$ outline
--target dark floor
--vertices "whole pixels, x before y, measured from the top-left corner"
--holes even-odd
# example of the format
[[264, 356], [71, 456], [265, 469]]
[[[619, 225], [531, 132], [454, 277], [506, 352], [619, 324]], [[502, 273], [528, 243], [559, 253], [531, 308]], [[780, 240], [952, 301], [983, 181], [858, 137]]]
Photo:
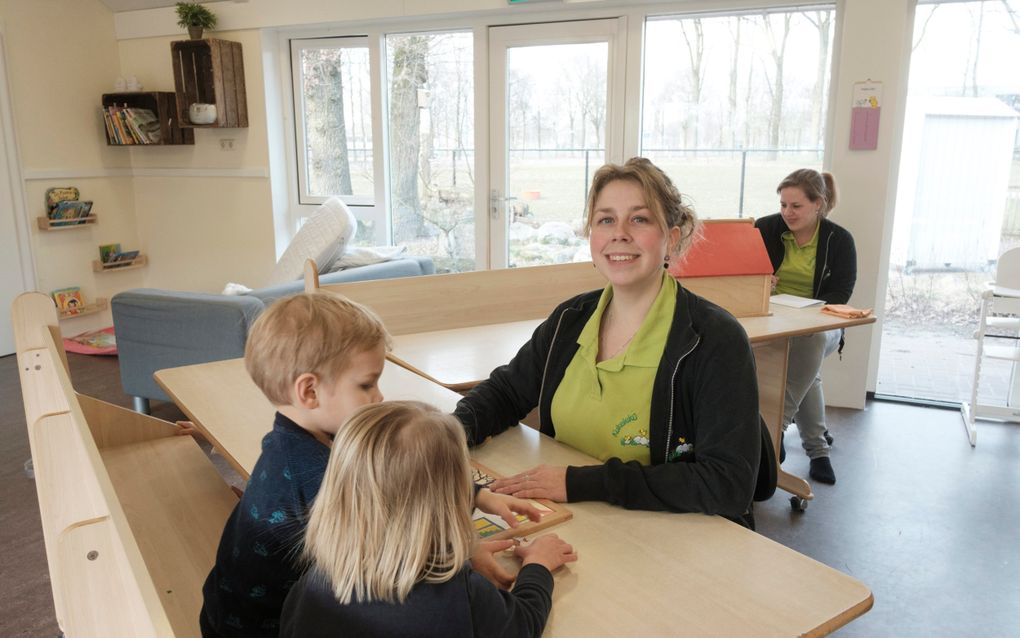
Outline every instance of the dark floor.
[[[860, 579], [874, 591], [874, 609], [835, 634], [842, 637], [923, 636], [1017, 636], [1016, 617], [1020, 607], [1020, 426], [980, 422], [977, 448], [968, 446], [959, 412], [873, 402], [863, 411], [830, 409], [830, 429], [836, 438], [832, 458], [839, 480], [836, 486], [815, 485], [816, 497], [804, 513], [792, 513], [784, 491], [755, 508], [760, 533]], [[29, 455], [15, 358], [0, 358], [0, 545], [4, 557], [0, 562], [0, 636], [53, 636], [57, 635], [33, 484], [22, 470]], [[121, 405], [130, 404], [121, 392], [115, 359], [68, 355], [77, 390]], [[795, 449], [796, 432], [790, 431], [787, 470], [806, 476], [808, 460]], [[153, 404], [156, 415], [173, 421], [181, 415], [172, 404]]]

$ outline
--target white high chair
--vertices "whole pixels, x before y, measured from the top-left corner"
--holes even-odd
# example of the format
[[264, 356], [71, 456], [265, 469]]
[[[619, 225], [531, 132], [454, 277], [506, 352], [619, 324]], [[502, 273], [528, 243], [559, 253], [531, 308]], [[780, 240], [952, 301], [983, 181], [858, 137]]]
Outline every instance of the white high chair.
[[[977, 341], [974, 376], [970, 401], [962, 403], [961, 410], [969, 441], [972, 446], [976, 446], [976, 418], [1020, 422], [1020, 403], [1013, 405], [1014, 398], [1011, 391], [1007, 406], [986, 405], [978, 403], [982, 361], [984, 357], [1013, 361], [1013, 380], [1018, 374], [1017, 362], [1020, 362], [1020, 277], [1020, 247], [1009, 249], [1000, 256], [997, 265], [995, 279], [983, 294], [978, 328], [975, 334]], [[1011, 345], [985, 345], [985, 337], [1014, 340]], [[1015, 333], [1009, 336], [987, 335], [989, 327]]]

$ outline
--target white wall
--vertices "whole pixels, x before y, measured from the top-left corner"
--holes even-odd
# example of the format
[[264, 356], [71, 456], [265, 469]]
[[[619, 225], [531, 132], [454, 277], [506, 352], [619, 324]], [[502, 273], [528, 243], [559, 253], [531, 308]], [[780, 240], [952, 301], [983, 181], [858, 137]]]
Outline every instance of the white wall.
[[[119, 72], [118, 46], [114, 33], [113, 15], [96, 0], [0, 0], [0, 19], [4, 23], [14, 124], [20, 148], [27, 212], [25, 223], [30, 230], [37, 288], [43, 292], [78, 284], [87, 298], [108, 297], [120, 289], [144, 284], [143, 269], [105, 275], [91, 272], [91, 260], [98, 258], [98, 244], [119, 241], [126, 247], [140, 244], [135, 224], [133, 186], [124, 168], [130, 164], [122, 149], [106, 148], [99, 111], [100, 95], [109, 88]], [[91, 199], [100, 224], [69, 230], [45, 233], [36, 227], [35, 217], [45, 215], [44, 196], [47, 187], [77, 185], [84, 199]], [[75, 333], [111, 324], [109, 312], [62, 321], [64, 333]]]
[[[846, 0], [842, 6], [843, 13], [839, 38], [843, 45], [836, 53], [837, 80], [834, 87], [828, 146], [829, 168], [839, 182], [840, 202], [831, 219], [849, 230], [854, 236], [858, 254], [858, 278], [851, 304], [859, 307], [874, 308], [881, 318], [892, 227], [901, 132], [903, 124], [913, 22], [913, 0]], [[827, 404], [863, 408], [866, 389], [874, 389], [874, 376], [868, 377], [869, 357], [876, 370], [881, 329], [880, 324], [848, 330], [842, 360], [834, 356], [827, 360], [823, 370]], [[853, 83], [870, 80], [883, 82], [883, 100], [877, 149], [873, 151], [848, 150]]]

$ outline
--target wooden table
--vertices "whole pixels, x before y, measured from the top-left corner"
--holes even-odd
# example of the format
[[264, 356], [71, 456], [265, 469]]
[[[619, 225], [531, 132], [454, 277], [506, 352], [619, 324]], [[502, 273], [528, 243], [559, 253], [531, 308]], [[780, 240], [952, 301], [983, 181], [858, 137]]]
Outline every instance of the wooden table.
[[[552, 529], [575, 546], [580, 561], [556, 572], [553, 610], [545, 633], [549, 636], [667, 636], [822, 636], [871, 609], [873, 599], [869, 589], [859, 581], [722, 518], [702, 515], [631, 511], [601, 503], [570, 503], [574, 519]], [[248, 476], [258, 456], [261, 438], [272, 424], [273, 409], [247, 375], [240, 359], [158, 371], [155, 379], [238, 470]], [[473, 450], [475, 459], [503, 474], [515, 473], [540, 463], [586, 465], [597, 461], [528, 427], [515, 427]], [[427, 400], [444, 410], [451, 410], [460, 396], [398, 366], [387, 364], [380, 382], [383, 394], [391, 399]]]
[[[529, 338], [542, 319], [520, 321], [394, 336], [394, 347], [390, 357], [396, 363], [452, 390], [465, 391], [488, 377], [492, 369], [509, 361]], [[790, 337], [872, 323], [876, 318], [848, 320], [821, 313], [817, 306], [799, 309], [772, 304], [770, 316], [738, 318], [747, 332], [755, 355], [759, 385], [760, 410], [768, 425], [778, 454], [785, 392], [787, 356]], [[813, 498], [810, 483], [801, 478], [779, 469], [778, 486], [804, 500], [801, 505]]]

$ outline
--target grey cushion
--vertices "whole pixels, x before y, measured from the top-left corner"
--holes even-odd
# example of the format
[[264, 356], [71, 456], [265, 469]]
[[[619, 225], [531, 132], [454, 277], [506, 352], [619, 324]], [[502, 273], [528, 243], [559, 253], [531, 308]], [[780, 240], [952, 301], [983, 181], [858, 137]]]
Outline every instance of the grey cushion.
[[[320, 284], [331, 284], [347, 282], [375, 280], [431, 274], [435, 271], [434, 265], [430, 258], [424, 257], [408, 257], [395, 260], [320, 275]], [[279, 298], [304, 291], [304, 279], [251, 291], [245, 295], [259, 298], [265, 305], [269, 305]]]

